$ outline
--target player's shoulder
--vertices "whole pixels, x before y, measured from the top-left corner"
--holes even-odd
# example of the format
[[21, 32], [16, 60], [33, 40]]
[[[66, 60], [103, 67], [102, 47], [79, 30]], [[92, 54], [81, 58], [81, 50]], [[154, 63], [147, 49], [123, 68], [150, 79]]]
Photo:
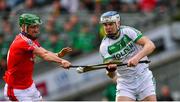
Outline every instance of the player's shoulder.
[[106, 52], [107, 46], [107, 44], [102, 42], [100, 45], [99, 50], [100, 53], [102, 53]]
[[137, 34], [141, 34], [141, 31], [140, 31], [133, 27], [127, 26], [121, 26], [120, 29], [122, 34], [126, 34], [127, 35], [136, 33]]
[[22, 43], [24, 42], [19, 34], [17, 36], [16, 34], [15, 40], [14, 38], [13, 44], [17, 44]]
[[104, 36], [101, 42], [101, 44], [103, 44], [107, 42], [108, 38], [109, 37]]
[[102, 40], [102, 42], [106, 40], [107, 40], [108, 37], [106, 36], [104, 36]]
[[108, 38], [105, 36], [102, 40], [100, 46], [100, 48], [106, 46], [108, 43]]
[[134, 27], [122, 25], [121, 27], [120, 25], [120, 30], [123, 31], [132, 31], [136, 30]]
[[21, 46], [25, 44], [26, 46], [26, 44], [30, 45], [34, 42], [33, 41], [27, 38], [20, 34], [18, 34], [15, 39], [14, 42], [14, 44], [18, 45], [22, 45]]

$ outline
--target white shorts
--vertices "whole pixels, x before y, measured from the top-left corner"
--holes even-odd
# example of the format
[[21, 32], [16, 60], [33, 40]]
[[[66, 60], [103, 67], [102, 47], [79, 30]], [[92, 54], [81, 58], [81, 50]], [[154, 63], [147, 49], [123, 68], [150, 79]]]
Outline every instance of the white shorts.
[[134, 76], [134, 80], [132, 81], [128, 81], [128, 77], [127, 79], [120, 79], [117, 83], [117, 88], [116, 97], [121, 96], [125, 96], [130, 98], [134, 100], [142, 100], [148, 96], [152, 95], [156, 95], [155, 86], [155, 81], [153, 77], [152, 73], [149, 69], [147, 70], [146, 71], [141, 74], [143, 75], [132, 75], [133, 78]]
[[40, 93], [35, 86], [34, 82], [29, 88], [25, 89], [13, 89], [13, 88], [8, 86], [8, 84], [5, 85], [4, 90], [4, 95], [7, 100], [16, 101], [41, 101], [42, 99], [42, 95], [41, 97]]

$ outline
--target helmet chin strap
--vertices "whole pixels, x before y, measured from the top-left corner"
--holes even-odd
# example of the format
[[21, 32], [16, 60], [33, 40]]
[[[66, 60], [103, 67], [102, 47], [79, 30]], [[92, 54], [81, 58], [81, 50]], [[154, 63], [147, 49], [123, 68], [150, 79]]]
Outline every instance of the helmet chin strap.
[[119, 28], [116, 32], [116, 33], [107, 34], [106, 36], [111, 39], [115, 40], [120, 36], [119, 32]]
[[34, 37], [27, 33], [27, 25], [25, 25], [25, 31], [21, 31], [21, 35], [22, 34], [28, 38], [32, 40], [35, 40], [39, 37]]

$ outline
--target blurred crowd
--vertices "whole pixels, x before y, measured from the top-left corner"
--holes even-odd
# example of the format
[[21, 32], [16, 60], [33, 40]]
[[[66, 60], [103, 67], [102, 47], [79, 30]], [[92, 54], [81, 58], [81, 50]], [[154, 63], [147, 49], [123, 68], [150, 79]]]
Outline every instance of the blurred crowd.
[[149, 14], [157, 11], [162, 13], [169, 9], [173, 9], [178, 5], [177, 0], [0, 0], [0, 59], [0, 68], [6, 68], [6, 58], [8, 49], [13, 39], [19, 32], [18, 20], [18, 16], [23, 13], [32, 13], [37, 14], [41, 17], [43, 21], [43, 25], [41, 27], [41, 33], [39, 36], [39, 40], [42, 46], [51, 51], [56, 52], [60, 51], [64, 47], [69, 46], [73, 48], [73, 53], [69, 54], [69, 58], [72, 58], [82, 54], [92, 52], [97, 49], [99, 45], [104, 33], [103, 29], [99, 23], [99, 15], [103, 12], [111, 10], [115, 10], [121, 13], [135, 13], [140, 12], [145, 14]]

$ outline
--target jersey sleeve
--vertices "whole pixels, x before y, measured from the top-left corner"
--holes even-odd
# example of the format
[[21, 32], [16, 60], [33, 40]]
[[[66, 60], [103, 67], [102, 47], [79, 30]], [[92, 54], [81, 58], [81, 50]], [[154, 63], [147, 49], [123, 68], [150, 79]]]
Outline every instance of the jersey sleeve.
[[138, 30], [134, 28], [130, 27], [126, 28], [125, 31], [127, 33], [125, 33], [129, 38], [130, 36], [130, 40], [131, 39], [135, 42], [136, 42], [143, 36], [141, 32]]
[[33, 42], [39, 47], [41, 47], [40, 43], [36, 40]]
[[36, 47], [40, 47], [40, 44], [37, 42], [33, 42], [33, 41], [28, 39], [27, 41], [26, 39], [26, 41], [22, 43], [21, 48], [26, 51], [33, 51]]
[[101, 56], [103, 59], [103, 63], [108, 63], [108, 62], [113, 60], [112, 56], [110, 56], [107, 49], [109, 49], [106, 47], [108, 46], [102, 43], [100, 46], [100, 48], [99, 53], [100, 51]]

